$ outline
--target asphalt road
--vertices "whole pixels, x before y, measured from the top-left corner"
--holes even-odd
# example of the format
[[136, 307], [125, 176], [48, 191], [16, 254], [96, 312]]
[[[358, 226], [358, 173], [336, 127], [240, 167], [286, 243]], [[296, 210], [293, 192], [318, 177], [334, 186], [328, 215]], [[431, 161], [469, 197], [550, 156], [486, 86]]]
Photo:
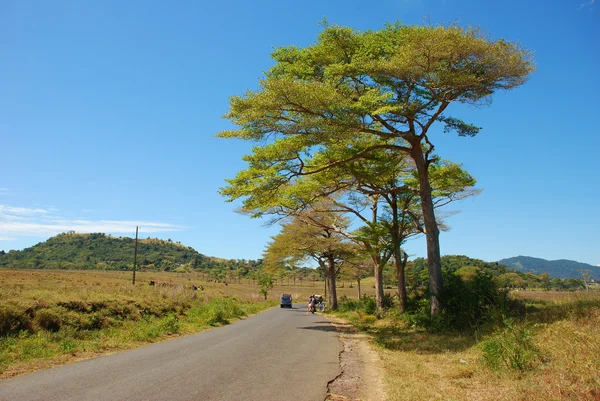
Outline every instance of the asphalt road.
[[171, 401], [194, 400], [210, 401], [261, 400], [321, 401], [325, 399], [327, 383], [339, 374], [339, 358], [340, 346], [335, 328], [319, 315], [307, 315], [303, 304], [295, 304], [293, 309], [274, 309], [232, 324], [194, 335], [145, 346], [129, 351], [67, 365], [11, 379], [0, 381], [0, 401], [36, 400], [45, 401], [103, 401], [114, 400], [141, 401], [160, 400]]

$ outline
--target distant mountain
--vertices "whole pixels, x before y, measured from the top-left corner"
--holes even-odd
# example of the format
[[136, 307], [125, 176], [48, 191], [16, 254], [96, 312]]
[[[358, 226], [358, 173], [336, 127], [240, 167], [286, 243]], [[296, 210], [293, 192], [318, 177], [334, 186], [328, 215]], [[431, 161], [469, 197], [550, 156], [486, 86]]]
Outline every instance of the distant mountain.
[[[66, 233], [60, 234], [34, 246], [21, 250], [13, 250], [7, 253], [0, 251], [0, 267], [15, 268], [56, 269], [80, 269], [125, 270], [133, 266], [134, 256], [135, 240], [128, 237], [115, 237], [101, 233], [85, 234]], [[240, 267], [257, 267], [258, 261], [230, 260], [210, 257], [201, 254], [191, 247], [175, 242], [150, 238], [139, 240], [137, 260], [140, 268], [171, 271], [185, 266], [204, 269], [220, 268], [228, 270]]]
[[544, 273], [548, 273], [551, 277], [566, 278], [582, 278], [581, 271], [589, 270], [593, 278], [600, 279], [600, 268], [589, 264], [568, 260], [557, 260], [549, 261], [544, 259], [525, 256], [516, 256], [498, 261], [498, 263], [508, 266], [510, 268], [523, 272], [529, 272], [537, 274]]

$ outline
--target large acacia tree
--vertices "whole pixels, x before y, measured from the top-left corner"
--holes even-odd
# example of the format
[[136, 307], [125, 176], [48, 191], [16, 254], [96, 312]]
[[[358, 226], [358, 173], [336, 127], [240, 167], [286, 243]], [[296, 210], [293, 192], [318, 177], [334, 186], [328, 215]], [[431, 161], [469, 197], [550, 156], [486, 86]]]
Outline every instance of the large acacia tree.
[[[424, 221], [419, 196], [419, 180], [412, 162], [406, 157], [401, 157], [393, 152], [384, 149], [370, 152], [360, 159], [341, 164], [311, 175], [306, 179], [299, 179], [290, 187], [300, 189], [307, 186], [313, 190], [311, 196], [318, 197], [318, 191], [326, 195], [343, 192], [350, 195], [333, 197], [329, 203], [334, 206], [333, 211], [356, 217], [363, 224], [362, 228], [352, 233], [349, 238], [360, 243], [373, 261], [377, 305], [380, 310], [383, 306], [383, 269], [393, 257], [395, 263], [398, 282], [399, 305], [402, 312], [406, 311], [407, 297], [404, 272], [407, 261], [407, 256], [401, 247], [409, 237], [425, 233]], [[457, 164], [442, 160], [437, 160], [429, 166], [430, 183], [432, 190], [432, 203], [436, 209], [452, 202], [479, 193], [473, 187], [477, 181]], [[310, 160], [311, 164], [324, 164], [318, 162], [319, 158], [346, 159], [350, 156], [341, 154], [339, 150], [335, 158], [326, 150], [318, 153]], [[443, 219], [438, 217], [438, 226], [442, 223]]]
[[[281, 185], [303, 175], [313, 174], [363, 157], [374, 151], [385, 149], [408, 155], [414, 162], [418, 173], [420, 198], [427, 245], [432, 315], [438, 313], [441, 307], [442, 281], [438, 226], [436, 221], [428, 168], [435, 160], [433, 143], [430, 137], [430, 128], [437, 122], [445, 125], [444, 131], [455, 131], [461, 136], [475, 136], [480, 128], [447, 114], [452, 103], [475, 103], [489, 101], [491, 95], [498, 90], [515, 88], [523, 83], [534, 68], [530, 53], [515, 43], [487, 38], [476, 29], [453, 26], [405, 26], [395, 23], [377, 31], [361, 32], [348, 27], [326, 26], [320, 34], [316, 43], [305, 48], [291, 46], [278, 48], [271, 54], [276, 64], [267, 71], [258, 89], [230, 99], [230, 111], [226, 116], [239, 128], [220, 132], [218, 136], [258, 141], [262, 144], [245, 157], [250, 166], [238, 175], [222, 193], [232, 199], [245, 196], [256, 187], [275, 193]], [[343, 148], [351, 151], [352, 155], [344, 159], [325, 160], [321, 165], [308, 164], [307, 159], [313, 151], [324, 148]], [[354, 148], [354, 140], [371, 135], [375, 140], [371, 146]]]

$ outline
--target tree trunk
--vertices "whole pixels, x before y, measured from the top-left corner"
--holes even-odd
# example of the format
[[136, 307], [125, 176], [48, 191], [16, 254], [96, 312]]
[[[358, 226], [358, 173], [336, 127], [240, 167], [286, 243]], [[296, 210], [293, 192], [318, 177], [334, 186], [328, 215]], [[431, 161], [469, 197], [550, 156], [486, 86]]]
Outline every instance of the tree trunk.
[[361, 296], [361, 280], [359, 277], [357, 280], [358, 299], [360, 300]]
[[392, 210], [392, 242], [394, 250], [394, 257], [395, 261], [398, 284], [399, 310], [403, 314], [406, 310], [407, 295], [406, 294], [405, 271], [404, 269], [406, 264], [407, 256], [405, 253], [404, 257], [401, 248], [400, 230], [398, 218], [398, 201], [397, 196], [394, 192], [391, 197], [392, 203], [390, 206]]
[[428, 170], [428, 166], [419, 143], [413, 145], [411, 155], [417, 167], [420, 185], [419, 192], [421, 200], [423, 217], [424, 221], [427, 247], [428, 268], [429, 278], [429, 285], [431, 296], [431, 316], [437, 315], [441, 310], [441, 297], [443, 288], [443, 284], [441, 266], [441, 255], [439, 241], [439, 231], [435, 217], [434, 206], [432, 196], [432, 191], [429, 180]]
[[329, 308], [332, 310], [336, 310], [338, 306], [337, 297], [336, 287], [335, 266], [335, 260], [333, 255], [328, 255], [328, 278], [329, 296], [328, 300], [329, 304]]
[[[383, 307], [383, 298], [384, 294], [383, 287], [383, 267], [381, 261], [380, 249], [375, 248], [371, 248], [371, 256], [374, 264], [375, 291], [377, 310], [378, 312], [382, 311]], [[378, 197], [375, 197], [372, 199], [373, 203], [371, 207], [372, 213], [372, 223], [376, 225], [378, 218]]]
[[395, 256], [398, 284], [399, 308], [401, 313], [406, 312], [407, 304], [407, 296], [405, 276], [405, 269], [407, 262], [408, 255], [400, 251], [398, 255]]
[[384, 295], [383, 282], [383, 266], [381, 266], [381, 258], [377, 257], [374, 261], [375, 290], [376, 298], [377, 311], [379, 312], [383, 310], [383, 299]]

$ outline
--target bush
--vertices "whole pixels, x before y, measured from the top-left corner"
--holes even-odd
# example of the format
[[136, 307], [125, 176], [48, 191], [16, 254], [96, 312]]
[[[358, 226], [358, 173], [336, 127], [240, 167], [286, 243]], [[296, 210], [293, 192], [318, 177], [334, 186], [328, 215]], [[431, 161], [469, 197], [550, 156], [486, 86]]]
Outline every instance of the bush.
[[204, 315], [204, 319], [205, 323], [211, 326], [223, 325], [229, 323], [223, 310], [223, 309], [217, 307], [211, 306], [206, 309]]
[[443, 311], [430, 321], [429, 328], [434, 331], [440, 331], [449, 328], [460, 331], [477, 331], [485, 325], [490, 323], [499, 322], [510, 313], [511, 302], [508, 297], [508, 291], [498, 287], [491, 275], [484, 272], [478, 271], [468, 281], [453, 273], [444, 272], [444, 290], [442, 297]]
[[504, 329], [495, 335], [481, 342], [480, 346], [483, 354], [484, 363], [494, 370], [500, 370], [505, 369], [523, 371], [532, 369], [539, 360], [539, 352], [533, 343], [531, 331], [527, 325], [523, 324], [516, 324], [510, 320], [506, 320]]
[[19, 308], [10, 304], [6, 304], [4, 305], [0, 305], [0, 337], [4, 337], [12, 335], [17, 335], [23, 331], [31, 331], [31, 318]]
[[370, 315], [374, 315], [377, 310], [375, 297], [364, 296], [359, 299], [351, 299], [343, 295], [338, 302], [338, 310], [341, 312], [357, 312], [366, 314]]
[[74, 341], [66, 339], [65, 339], [61, 341], [60, 346], [61, 350], [66, 353], [73, 353], [73, 352], [75, 349], [75, 345]]
[[384, 310], [385, 309], [389, 309], [393, 307], [394, 305], [394, 295], [393, 295], [390, 293], [384, 293], [384, 296], [382, 301]]
[[52, 332], [57, 332], [60, 330], [62, 322], [60, 315], [56, 311], [52, 309], [42, 309], [38, 311], [37, 310], [34, 320], [35, 325], [42, 329]]
[[169, 334], [173, 334], [179, 332], [180, 327], [179, 318], [174, 314], [172, 313], [168, 315], [161, 321], [161, 327], [165, 332]]

